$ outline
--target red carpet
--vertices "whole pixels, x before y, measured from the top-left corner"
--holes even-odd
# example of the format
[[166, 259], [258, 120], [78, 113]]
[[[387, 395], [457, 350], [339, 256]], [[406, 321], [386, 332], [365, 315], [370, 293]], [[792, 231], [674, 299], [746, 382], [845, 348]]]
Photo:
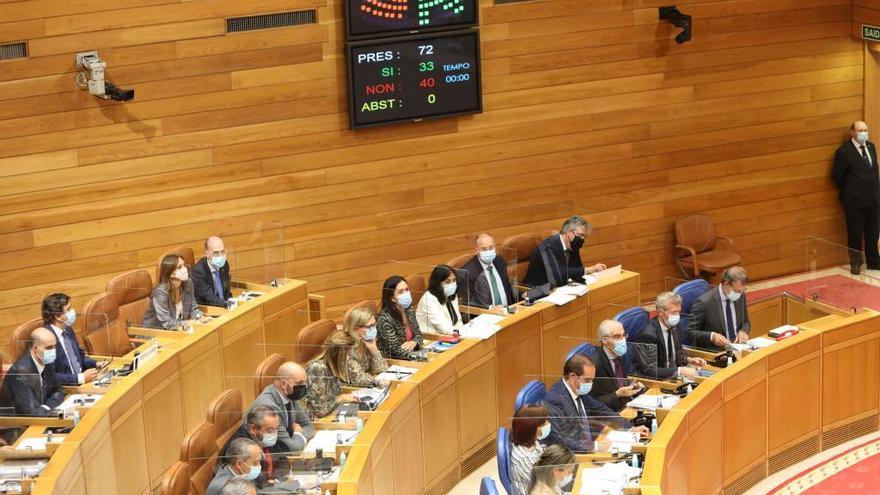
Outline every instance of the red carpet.
[[880, 311], [880, 287], [867, 284], [855, 279], [840, 275], [833, 275], [825, 277], [748, 292], [748, 302], [753, 302], [785, 292], [807, 299], [817, 298], [822, 302], [841, 309], [848, 310], [853, 307], [860, 308], [865, 307]]
[[880, 495], [880, 439], [874, 439], [850, 449], [790, 478], [767, 494], [769, 495], [834, 495], [843, 494]]

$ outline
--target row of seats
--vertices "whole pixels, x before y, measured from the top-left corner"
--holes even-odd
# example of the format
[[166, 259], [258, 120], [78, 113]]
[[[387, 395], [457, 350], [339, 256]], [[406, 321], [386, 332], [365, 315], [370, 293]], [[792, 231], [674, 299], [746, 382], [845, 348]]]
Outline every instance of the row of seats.
[[[153, 278], [146, 269], [134, 269], [120, 274], [112, 278], [107, 284], [104, 291], [87, 302], [80, 313], [80, 329], [78, 333], [85, 348], [89, 354], [103, 356], [122, 356], [131, 351], [133, 345], [139, 345], [141, 341], [129, 338], [127, 327], [139, 325], [148, 307], [153, 288]], [[11, 349], [13, 353], [12, 360], [16, 359], [24, 352], [25, 342], [33, 330], [43, 325], [42, 318], [36, 318], [17, 327], [13, 332]], [[194, 262], [194, 253], [192, 248], [181, 247], [164, 253], [159, 260], [170, 254], [176, 254], [184, 258], [185, 262], [191, 266]]]
[[[230, 389], [222, 392], [209, 404], [206, 420], [197, 424], [185, 437], [181, 445], [179, 459], [171, 467], [164, 477], [161, 487], [162, 495], [203, 495], [214, 475], [220, 452], [229, 439], [241, 425], [244, 412], [242, 396], [239, 390]], [[255, 372], [254, 391], [257, 395], [277, 377], [277, 369], [288, 359], [283, 355], [276, 353], [270, 355], [258, 365]]]
[[[501, 427], [498, 432], [497, 441], [497, 456], [500, 481], [508, 494], [513, 494], [510, 478], [510, 452], [512, 448], [509, 430], [505, 427]], [[679, 285], [672, 291], [682, 297], [681, 321], [680, 328], [687, 328], [687, 316], [694, 301], [711, 288], [705, 279], [695, 279]], [[628, 339], [634, 338], [643, 329], [650, 319], [649, 313], [643, 307], [637, 306], [626, 309], [613, 317], [622, 324]], [[542, 381], [532, 380], [519, 391], [515, 399], [514, 412], [528, 404], [537, 404], [541, 403], [546, 393], [546, 386]], [[574, 347], [566, 356], [566, 361], [578, 353], [591, 357], [597, 349], [593, 343], [583, 343]], [[492, 481], [491, 489], [495, 489], [491, 478], [484, 478], [484, 485], [486, 479]], [[497, 493], [497, 489], [495, 492], [489, 491], [484, 493]], [[481, 495], [485, 492], [481, 486]]]

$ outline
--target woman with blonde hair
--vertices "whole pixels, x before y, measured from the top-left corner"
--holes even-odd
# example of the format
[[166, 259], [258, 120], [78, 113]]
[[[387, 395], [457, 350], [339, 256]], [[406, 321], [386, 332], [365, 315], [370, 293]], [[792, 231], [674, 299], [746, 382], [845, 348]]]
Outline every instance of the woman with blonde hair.
[[528, 495], [560, 495], [564, 493], [564, 489], [570, 485], [573, 479], [576, 462], [575, 455], [565, 446], [556, 444], [546, 448], [534, 465]]
[[307, 393], [304, 399], [307, 406], [315, 417], [326, 417], [342, 403], [349, 402], [358, 402], [357, 398], [350, 394], [342, 394], [341, 384], [366, 387], [376, 386], [387, 387], [389, 382], [375, 380], [373, 373], [378, 374], [387, 369], [387, 363], [378, 351], [375, 341], [375, 319], [371, 309], [364, 307], [354, 307], [347, 315], [342, 329], [334, 331], [326, 340], [322, 352], [310, 361], [306, 367], [307, 379]]

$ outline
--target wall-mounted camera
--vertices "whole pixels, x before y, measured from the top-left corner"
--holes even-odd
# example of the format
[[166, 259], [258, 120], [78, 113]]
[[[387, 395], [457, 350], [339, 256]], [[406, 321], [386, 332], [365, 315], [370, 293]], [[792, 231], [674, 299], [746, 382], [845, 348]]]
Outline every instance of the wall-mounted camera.
[[134, 99], [134, 89], [123, 89], [118, 87], [109, 81], [105, 80], [104, 70], [107, 63], [99, 58], [97, 51], [91, 51], [89, 52], [81, 52], [76, 54], [76, 64], [78, 68], [84, 69], [76, 76], [76, 84], [82, 89], [88, 89], [91, 94], [99, 98], [117, 101], [130, 101]]
[[675, 37], [675, 40], [678, 44], [682, 44], [691, 40], [692, 34], [692, 19], [691, 15], [684, 14], [678, 10], [675, 6], [664, 6], [659, 8], [659, 19], [662, 21], [669, 21], [675, 26], [683, 30]]

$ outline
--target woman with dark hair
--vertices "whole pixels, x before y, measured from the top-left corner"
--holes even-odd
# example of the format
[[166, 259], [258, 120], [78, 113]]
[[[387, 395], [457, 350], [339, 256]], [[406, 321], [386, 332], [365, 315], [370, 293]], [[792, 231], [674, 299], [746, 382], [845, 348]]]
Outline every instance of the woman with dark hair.
[[376, 320], [378, 331], [378, 346], [385, 358], [391, 358], [409, 360], [427, 360], [417, 351], [424, 343], [412, 305], [412, 295], [406, 282], [402, 277], [394, 275], [388, 278], [383, 285], [381, 300], [381, 308]]
[[204, 323], [210, 321], [210, 317], [205, 316], [199, 308], [194, 296], [194, 289], [193, 284], [189, 277], [189, 272], [181, 256], [174, 254], [164, 256], [160, 264], [159, 279], [153, 290], [147, 310], [143, 318], [141, 326], [146, 327], [174, 330], [178, 329], [183, 321], [194, 320]]
[[532, 468], [544, 451], [544, 445], [539, 442], [546, 439], [550, 433], [551, 429], [547, 411], [542, 405], [527, 404], [516, 411], [515, 415], [512, 421], [511, 440], [513, 444], [510, 459], [510, 477], [516, 495], [526, 495], [532, 475]]
[[573, 479], [576, 462], [576, 456], [566, 447], [558, 444], [547, 447], [534, 466], [530, 483], [528, 495], [558, 495], [563, 494], [563, 487], [569, 486]]
[[416, 311], [416, 315], [420, 328], [427, 332], [451, 335], [462, 328], [462, 320], [457, 295], [457, 286], [456, 273], [449, 265], [438, 265], [431, 271], [427, 290], [420, 300]]

